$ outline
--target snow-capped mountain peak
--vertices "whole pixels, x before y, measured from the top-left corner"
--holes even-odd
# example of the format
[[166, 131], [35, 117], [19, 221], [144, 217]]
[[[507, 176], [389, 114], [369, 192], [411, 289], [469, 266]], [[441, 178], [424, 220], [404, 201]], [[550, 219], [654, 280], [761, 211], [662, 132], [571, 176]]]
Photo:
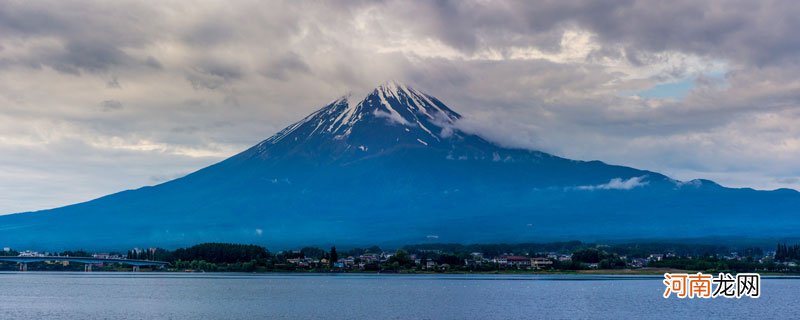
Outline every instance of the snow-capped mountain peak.
[[[374, 92], [380, 98], [381, 106], [389, 110], [390, 114], [394, 116], [401, 115], [405, 121], [409, 118], [414, 118], [418, 120], [419, 116], [423, 116], [430, 120], [444, 121], [446, 123], [451, 124], [461, 116], [448, 108], [434, 98], [430, 96], [401, 83], [391, 81], [376, 88]], [[403, 114], [405, 110], [395, 110], [393, 105], [392, 100], [398, 102], [410, 112], [410, 114]]]
[[301, 120], [293, 124], [256, 146], [260, 153], [265, 153], [272, 149], [283, 149], [278, 146], [285, 142], [294, 145], [306, 143], [334, 143], [343, 144], [345, 149], [356, 149], [364, 152], [383, 150], [395, 145], [410, 144], [421, 146], [431, 146], [442, 142], [460, 134], [454, 124], [461, 116], [450, 109], [437, 99], [400, 82], [389, 81], [372, 90], [365, 98], [357, 102], [350, 93], [339, 98]]

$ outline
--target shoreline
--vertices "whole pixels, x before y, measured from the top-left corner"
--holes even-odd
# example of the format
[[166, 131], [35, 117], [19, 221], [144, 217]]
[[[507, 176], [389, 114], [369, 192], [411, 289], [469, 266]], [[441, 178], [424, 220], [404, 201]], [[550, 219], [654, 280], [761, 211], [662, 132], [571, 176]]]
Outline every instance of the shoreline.
[[[707, 272], [692, 270], [687, 270], [664, 268], [653, 268], [648, 270], [640, 269], [610, 269], [563, 271], [528, 272], [523, 271], [485, 272], [374, 272], [352, 271], [343, 272], [331, 271], [327, 272], [321, 271], [307, 271], [303, 272], [291, 271], [258, 271], [254, 272], [218, 271], [196, 271], [174, 270], [148, 270], [136, 272], [124, 270], [100, 270], [88, 272], [82, 271], [57, 271], [53, 270], [35, 271], [0, 271], [0, 274], [55, 274], [59, 273], [72, 274], [111, 274], [115, 273], [124, 274], [184, 274], [188, 275], [207, 274], [211, 275], [218, 274], [263, 275], [381, 275], [390, 276], [394, 275], [403, 276], [464, 275], [489, 276], [495, 275], [500, 276], [654, 276], [661, 276], [665, 273], [694, 273], [715, 274], [722, 271]], [[763, 277], [776, 278], [786, 277], [791, 278], [800, 278], [800, 273], [755, 272]]]

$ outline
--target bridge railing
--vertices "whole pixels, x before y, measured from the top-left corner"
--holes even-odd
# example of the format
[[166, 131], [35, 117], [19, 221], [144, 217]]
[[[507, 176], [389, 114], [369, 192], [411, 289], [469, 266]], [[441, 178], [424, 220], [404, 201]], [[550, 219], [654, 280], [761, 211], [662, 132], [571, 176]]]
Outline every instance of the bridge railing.
[[0, 256], [0, 261], [4, 261], [20, 263], [29, 263], [51, 261], [65, 261], [88, 264], [111, 263], [117, 263], [136, 266], [165, 266], [170, 264], [164, 261], [143, 260], [125, 259], [96, 258], [94, 257], [78, 257], [56, 256]]

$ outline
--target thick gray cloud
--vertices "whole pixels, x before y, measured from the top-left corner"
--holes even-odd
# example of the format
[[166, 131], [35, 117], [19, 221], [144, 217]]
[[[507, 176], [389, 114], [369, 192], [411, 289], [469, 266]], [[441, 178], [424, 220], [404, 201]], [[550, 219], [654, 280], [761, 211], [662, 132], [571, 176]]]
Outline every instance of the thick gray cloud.
[[162, 182], [221, 160], [265, 138], [346, 92], [358, 95], [389, 79], [404, 81], [439, 98], [466, 117], [459, 125], [508, 146], [534, 148], [577, 159], [596, 159], [663, 172], [679, 179], [709, 178], [730, 186], [800, 188], [800, 79], [800, 39], [793, 34], [800, 28], [800, 5], [787, 1], [612, 1], [351, 1], [315, 2], [279, 1], [224, 1], [143, 3], [134, 1], [2, 1], [0, 9], [0, 214], [59, 206], [126, 189]]

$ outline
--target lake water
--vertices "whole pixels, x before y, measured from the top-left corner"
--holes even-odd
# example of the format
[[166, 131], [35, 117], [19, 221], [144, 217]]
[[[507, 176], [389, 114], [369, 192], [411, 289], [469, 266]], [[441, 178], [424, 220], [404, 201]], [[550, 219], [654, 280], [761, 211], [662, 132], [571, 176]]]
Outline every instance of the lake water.
[[0, 273], [0, 319], [438, 319], [625, 318], [792, 318], [800, 315], [800, 278], [762, 278], [762, 297], [758, 299], [663, 299], [662, 276], [607, 276], [571, 275], [567, 276], [451, 275], [365, 275], [343, 274], [328, 275], [258, 274], [94, 273], [29, 273]]

